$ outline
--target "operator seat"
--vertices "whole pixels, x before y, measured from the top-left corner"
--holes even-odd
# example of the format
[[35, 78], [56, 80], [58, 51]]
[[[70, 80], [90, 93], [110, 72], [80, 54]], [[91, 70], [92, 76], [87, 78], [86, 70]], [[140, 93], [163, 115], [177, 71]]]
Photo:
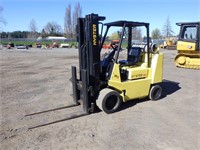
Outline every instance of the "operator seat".
[[141, 55], [141, 48], [137, 47], [133, 47], [129, 50], [127, 60], [123, 60], [119, 61], [119, 64], [123, 66], [129, 66], [134, 65], [139, 62]]

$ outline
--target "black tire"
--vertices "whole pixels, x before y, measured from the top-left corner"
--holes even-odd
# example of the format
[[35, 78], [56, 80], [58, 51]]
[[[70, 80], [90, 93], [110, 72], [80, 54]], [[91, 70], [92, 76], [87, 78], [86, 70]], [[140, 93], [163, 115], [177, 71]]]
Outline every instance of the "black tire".
[[96, 102], [96, 104], [99, 108], [100, 109], [106, 113], [109, 114], [117, 111], [119, 108], [121, 104], [121, 97], [119, 93], [118, 92], [108, 88], [104, 88], [106, 89], [101, 90], [99, 94], [99, 96]]
[[149, 94], [149, 98], [152, 100], [157, 100], [161, 98], [162, 96], [163, 91], [161, 86], [157, 84], [158, 85], [153, 85], [150, 90]]

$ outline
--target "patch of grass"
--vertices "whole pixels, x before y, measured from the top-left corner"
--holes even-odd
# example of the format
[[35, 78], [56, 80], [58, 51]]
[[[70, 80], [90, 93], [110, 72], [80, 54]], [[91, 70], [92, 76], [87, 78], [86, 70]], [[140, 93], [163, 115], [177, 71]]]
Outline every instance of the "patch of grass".
[[[27, 41], [8, 41], [10, 42], [6, 41], [1, 41], [1, 44], [4, 45], [8, 44], [9, 42], [14, 44], [15, 45], [30, 45], [35, 46], [35, 44], [48, 45], [50, 45], [54, 43], [51, 41], [39, 41], [35, 42]], [[77, 42], [61, 42], [57, 41], [58, 45], [60, 45], [62, 43], [66, 43], [72, 46], [73, 47], [75, 47], [77, 44]]]

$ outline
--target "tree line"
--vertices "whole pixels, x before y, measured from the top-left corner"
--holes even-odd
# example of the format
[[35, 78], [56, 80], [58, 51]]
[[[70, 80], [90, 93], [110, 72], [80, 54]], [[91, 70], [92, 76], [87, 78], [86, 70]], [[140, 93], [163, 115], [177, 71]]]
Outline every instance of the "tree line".
[[[68, 38], [75, 38], [76, 36], [76, 30], [77, 18], [82, 17], [82, 8], [79, 2], [77, 2], [73, 9], [71, 3], [68, 4], [65, 11], [64, 23], [64, 27], [62, 29], [62, 26], [57, 23], [58, 22], [52, 21], [47, 23], [39, 33], [39, 30], [36, 22], [33, 18], [30, 22], [29, 27], [29, 31], [23, 31], [5, 32], [0, 32], [0, 37], [3, 38], [36, 38], [40, 36], [40, 37], [44, 38], [50, 36], [64, 36]], [[3, 8], [4, 7], [0, 6], [0, 31], [1, 31], [3, 25], [7, 24], [6, 23], [5, 19], [2, 16]]]
[[1, 34], [1, 38], [31, 38], [31, 32], [29, 31], [15, 31], [13, 32], [2, 32]]
[[[174, 36], [174, 33], [172, 29], [171, 23], [169, 19], [169, 17], [167, 17], [167, 19], [163, 26], [162, 31], [161, 30], [157, 28], [153, 30], [152, 29], [151, 35], [150, 35], [152, 39], [163, 39], [169, 37]], [[142, 32], [141, 28], [136, 28], [138, 27], [134, 28], [133, 27], [132, 35], [132, 39], [135, 40], [141, 40], [143, 39]], [[113, 32], [107, 39], [112, 39], [110, 40], [117, 39], [121, 36], [121, 32], [123, 31], [115, 31], [117, 32]], [[128, 31], [125, 31], [125, 37], [127, 37]]]
[[172, 28], [171, 23], [169, 17], [167, 17], [167, 19], [163, 26], [162, 30], [162, 34], [160, 30], [160, 29], [157, 28], [153, 30], [152, 31], [151, 35], [152, 39], [158, 39], [168, 37], [174, 36], [175, 33], [174, 32]]
[[[44, 38], [50, 36], [64, 36], [68, 38], [75, 38], [76, 36], [76, 29], [77, 19], [78, 17], [82, 17], [82, 8], [79, 2], [77, 2], [73, 9], [71, 3], [68, 4], [65, 10], [64, 21], [64, 25], [63, 27], [57, 23], [53, 21], [47, 23], [39, 33], [39, 30], [36, 22], [33, 18], [30, 22], [29, 27], [29, 31], [22, 31], [6, 32], [2, 32], [0, 33], [0, 37], [3, 38], [35, 38], [40, 37]], [[161, 30], [157, 28], [153, 30], [152, 29], [151, 35], [152, 39], [158, 39], [166, 37], [169, 37], [174, 35], [169, 18], [168, 16], [167, 19], [163, 26], [162, 31]], [[142, 39], [142, 32], [140, 28], [135, 28], [133, 31], [133, 39]], [[0, 8], [0, 31], [1, 31], [2, 25], [6, 25], [6, 21], [2, 16], [3, 7], [1, 5]], [[121, 35], [120, 34], [121, 31], [116, 31], [109, 37], [114, 38]]]

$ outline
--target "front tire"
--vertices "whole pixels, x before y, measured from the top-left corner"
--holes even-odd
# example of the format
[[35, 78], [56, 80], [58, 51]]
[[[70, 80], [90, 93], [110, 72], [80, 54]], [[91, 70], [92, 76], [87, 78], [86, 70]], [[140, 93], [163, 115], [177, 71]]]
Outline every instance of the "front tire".
[[100, 92], [97, 100], [96, 103], [99, 108], [100, 109], [106, 113], [108, 114], [111, 113], [116, 112], [119, 108], [121, 104], [121, 98], [120, 94], [117, 91], [107, 88], [103, 89]]
[[158, 85], [153, 85], [150, 90], [149, 94], [149, 98], [152, 100], [157, 100], [161, 98], [163, 91], [161, 86], [157, 84]]

